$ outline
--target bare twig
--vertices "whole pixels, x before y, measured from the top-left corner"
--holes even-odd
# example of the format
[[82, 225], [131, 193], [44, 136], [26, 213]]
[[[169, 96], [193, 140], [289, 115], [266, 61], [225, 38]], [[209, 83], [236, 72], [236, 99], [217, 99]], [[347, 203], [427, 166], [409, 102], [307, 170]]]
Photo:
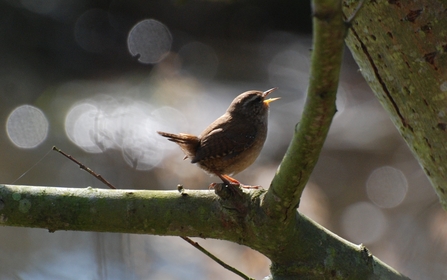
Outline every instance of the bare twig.
[[199, 244], [188, 237], [184, 236], [179, 236], [183, 239], [189, 243], [203, 253], [228, 270], [236, 274], [244, 279], [251, 280], [255, 280], [244, 274], [235, 268], [230, 266], [218, 258], [201, 246]]
[[82, 169], [84, 170], [99, 180], [110, 188], [113, 189], [117, 189], [113, 185], [100, 175], [95, 172], [88, 167], [83, 164], [70, 155], [69, 155], [61, 150], [55, 146], [54, 145], [52, 149], [58, 152], [67, 158], [79, 165], [80, 169]]
[[51, 151], [50, 149], [44, 156], [35, 163], [27, 170], [15, 180], [12, 182], [10, 183], [12, 184], [16, 183], [19, 180], [35, 167], [46, 158]]

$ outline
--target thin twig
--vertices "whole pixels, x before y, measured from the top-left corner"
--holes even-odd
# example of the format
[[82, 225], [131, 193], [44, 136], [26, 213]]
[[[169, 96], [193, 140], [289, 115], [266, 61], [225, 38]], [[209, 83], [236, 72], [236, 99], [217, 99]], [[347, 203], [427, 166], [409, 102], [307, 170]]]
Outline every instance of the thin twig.
[[44, 156], [35, 163], [27, 170], [15, 180], [12, 182], [10, 183], [12, 184], [16, 183], [19, 180], [24, 176], [30, 171], [34, 168], [48, 156], [51, 151], [50, 149]]
[[83, 164], [70, 155], [69, 155], [61, 150], [55, 146], [54, 145], [52, 149], [58, 152], [67, 158], [79, 165], [80, 169], [82, 169], [84, 170], [99, 180], [110, 188], [112, 189], [116, 189], [116, 187], [115, 187], [109, 182], [99, 174], [96, 173], [88, 167]]
[[235, 268], [231, 266], [230, 266], [218, 258], [201, 246], [199, 244], [188, 237], [184, 236], [179, 237], [183, 239], [189, 243], [203, 253], [228, 270], [236, 274], [244, 279], [251, 280], [255, 280], [246, 275]]

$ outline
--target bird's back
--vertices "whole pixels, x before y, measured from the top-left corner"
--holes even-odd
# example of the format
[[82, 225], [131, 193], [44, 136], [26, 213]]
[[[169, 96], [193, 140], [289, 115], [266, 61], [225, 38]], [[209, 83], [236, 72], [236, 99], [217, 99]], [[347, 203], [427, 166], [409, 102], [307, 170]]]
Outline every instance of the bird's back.
[[259, 154], [265, 141], [267, 132], [267, 118], [263, 119], [243, 118], [233, 118], [230, 114], [225, 114], [210, 125], [199, 137], [200, 143], [195, 156], [191, 162], [197, 163], [204, 169], [211, 173], [230, 174], [235, 174], [240, 172], [252, 164]]

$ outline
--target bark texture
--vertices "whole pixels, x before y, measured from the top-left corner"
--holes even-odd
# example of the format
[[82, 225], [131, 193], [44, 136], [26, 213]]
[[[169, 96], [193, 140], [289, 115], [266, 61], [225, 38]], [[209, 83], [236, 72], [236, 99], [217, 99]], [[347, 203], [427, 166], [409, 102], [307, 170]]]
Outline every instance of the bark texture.
[[[346, 39], [347, 44], [359, 66], [363, 75], [390, 116], [395, 125], [420, 163], [433, 186], [444, 208], [447, 209], [447, 73], [447, 6], [445, 1], [431, 0], [418, 1], [398, 0], [377, 0], [375, 1], [366, 1], [354, 21]], [[346, 16], [356, 7], [356, 2], [346, 1]]]

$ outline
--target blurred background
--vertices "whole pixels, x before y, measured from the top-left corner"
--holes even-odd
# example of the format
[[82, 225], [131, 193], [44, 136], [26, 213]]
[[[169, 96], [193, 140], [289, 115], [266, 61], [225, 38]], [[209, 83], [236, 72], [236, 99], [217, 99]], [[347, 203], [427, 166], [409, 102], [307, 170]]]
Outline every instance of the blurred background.
[[[3, 127], [0, 136], [0, 182], [44, 186], [106, 188], [102, 184], [62, 156], [49, 150], [56, 145], [102, 175], [120, 189], [175, 189], [179, 182], [186, 188], [206, 189], [209, 183], [219, 181], [184, 160], [180, 148], [156, 134], [157, 130], [198, 134], [216, 118], [223, 114], [234, 97], [247, 90], [280, 87], [271, 95], [282, 99], [271, 105], [268, 139], [258, 161], [235, 178], [242, 182], [267, 188], [286, 149], [296, 123], [300, 121], [308, 80], [311, 39], [311, 13], [308, 1], [164, 1], [2, 0], [0, 5], [0, 121]], [[350, 55], [346, 50], [337, 103], [338, 110], [319, 161], [301, 201], [300, 210], [335, 233], [357, 244], [363, 243], [375, 255], [412, 279], [440, 279], [446, 276], [446, 218], [425, 175], [365, 82]], [[218, 265], [178, 237], [81, 232], [50, 232], [40, 229], [0, 227], [0, 279], [241, 279]], [[230, 265], [259, 280], [269, 274], [269, 260], [254, 250], [225, 241], [194, 239]]]

